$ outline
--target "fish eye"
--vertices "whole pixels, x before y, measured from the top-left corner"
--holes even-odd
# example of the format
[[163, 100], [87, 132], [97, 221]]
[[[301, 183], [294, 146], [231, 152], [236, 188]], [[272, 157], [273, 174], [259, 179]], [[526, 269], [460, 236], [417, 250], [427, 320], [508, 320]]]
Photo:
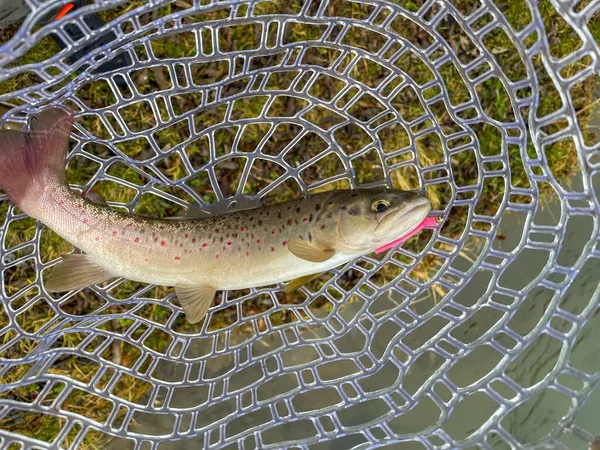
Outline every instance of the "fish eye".
[[372, 207], [373, 211], [380, 213], [384, 212], [385, 211], [390, 207], [390, 203], [388, 201], [379, 199], [373, 202]]

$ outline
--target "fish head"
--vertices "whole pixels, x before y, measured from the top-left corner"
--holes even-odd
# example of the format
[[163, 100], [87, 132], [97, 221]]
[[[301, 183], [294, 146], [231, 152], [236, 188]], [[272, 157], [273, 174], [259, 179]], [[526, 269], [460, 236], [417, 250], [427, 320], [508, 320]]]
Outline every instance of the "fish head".
[[337, 191], [331, 194], [318, 217], [313, 229], [313, 233], [321, 244], [344, 254], [361, 255], [369, 253], [375, 249], [402, 237], [414, 229], [424, 220], [431, 209], [431, 203], [427, 197], [416, 192], [381, 188], [347, 191]]

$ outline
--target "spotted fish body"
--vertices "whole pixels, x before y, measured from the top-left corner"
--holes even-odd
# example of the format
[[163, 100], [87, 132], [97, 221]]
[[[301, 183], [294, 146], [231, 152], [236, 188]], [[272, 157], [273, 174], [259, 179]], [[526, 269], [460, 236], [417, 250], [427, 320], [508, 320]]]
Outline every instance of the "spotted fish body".
[[61, 107], [42, 112], [33, 119], [28, 133], [0, 130], [0, 186], [25, 213], [37, 219], [81, 250], [84, 254], [66, 255], [45, 283], [48, 290], [57, 292], [81, 288], [118, 276], [136, 281], [176, 287], [178, 298], [189, 320], [195, 323], [203, 318], [217, 290], [264, 286], [323, 272], [365, 254], [415, 229], [431, 209], [428, 199], [416, 193], [381, 189], [357, 191], [331, 191], [294, 201], [202, 219], [184, 220], [155, 219], [126, 214], [87, 200], [69, 189], [65, 175], [64, 162], [74, 118], [71, 112]]
[[56, 206], [47, 208], [37, 218], [62, 237], [80, 249], [99, 265], [108, 268], [112, 274], [136, 281], [171, 286], [181, 284], [206, 285], [221, 289], [241, 289], [277, 283], [332, 268], [357, 256], [353, 254], [338, 254], [326, 262], [316, 263], [300, 260], [286, 248], [291, 238], [296, 237], [312, 242], [315, 228], [335, 226], [332, 218], [319, 213], [322, 206], [331, 197], [331, 193], [320, 194], [296, 201], [204, 219], [184, 220], [161, 220], [128, 215], [87, 201], [64, 186], [57, 186], [41, 199], [42, 203]]

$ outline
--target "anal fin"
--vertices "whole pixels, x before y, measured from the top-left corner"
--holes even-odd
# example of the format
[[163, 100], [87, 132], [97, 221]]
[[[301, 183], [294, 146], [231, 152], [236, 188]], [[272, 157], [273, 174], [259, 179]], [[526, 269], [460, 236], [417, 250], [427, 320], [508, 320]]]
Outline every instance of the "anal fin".
[[308, 275], [294, 279], [289, 282], [288, 283], [283, 290], [284, 293], [289, 293], [294, 291], [303, 285], [317, 278], [325, 272], [320, 272], [322, 273], [317, 273]]
[[52, 272], [47, 278], [44, 284], [47, 292], [61, 292], [81, 289], [94, 284], [100, 283], [114, 277], [114, 275], [109, 272], [104, 268], [98, 265], [91, 260], [88, 255], [82, 254], [67, 254], [62, 256], [62, 260], [59, 264], [55, 266]]
[[205, 316], [214, 298], [216, 290], [214, 288], [206, 286], [190, 285], [180, 284], [176, 286], [176, 294], [189, 322], [193, 324], [201, 321]]

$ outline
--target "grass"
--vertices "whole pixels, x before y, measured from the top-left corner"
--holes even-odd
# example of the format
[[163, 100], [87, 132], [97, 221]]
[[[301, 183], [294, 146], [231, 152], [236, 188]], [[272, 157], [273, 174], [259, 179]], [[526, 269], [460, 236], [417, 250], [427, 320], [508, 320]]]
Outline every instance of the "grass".
[[[402, 125], [392, 124], [378, 132], [379, 144], [354, 124], [339, 129], [333, 134], [336, 141], [349, 156], [359, 184], [383, 180], [383, 165], [373, 146], [381, 145], [388, 164], [399, 167], [390, 174], [395, 188], [410, 189], [419, 188], [418, 170], [443, 162], [443, 151], [439, 134], [429, 132], [415, 142], [417, 163], [409, 165], [409, 135]], [[15, 410], [0, 421], [1, 428], [50, 442], [65, 423], [53, 416]], [[569, 54], [580, 45], [577, 36], [545, 0], [540, 5], [553, 56], [559, 57]], [[526, 74], [513, 45], [504, 31], [495, 30], [483, 40], [511, 81], [521, 80]], [[174, 198], [194, 203], [190, 194], [174, 186], [160, 188], [172, 201], [155, 196], [142, 196], [134, 212], [158, 217], [170, 217], [186, 211]], [[556, 178], [562, 181], [579, 170], [574, 143], [565, 139], [544, 149], [544, 157]], [[514, 117], [503, 84], [496, 78], [479, 85], [477, 93], [488, 116], [501, 120]], [[193, 58], [196, 52], [192, 33], [157, 37], [150, 44], [157, 58]], [[11, 305], [19, 308], [35, 297], [37, 292], [25, 290], [36, 276], [34, 268], [25, 264], [6, 272], [7, 294], [17, 296]], [[230, 51], [257, 48], [257, 27], [249, 25], [222, 29], [217, 37], [220, 49]], [[75, 389], [62, 407], [101, 421], [111, 410], [103, 399]], [[474, 151], [465, 151], [451, 156], [451, 172], [458, 186], [473, 186], [479, 177]], [[328, 145], [316, 134], [308, 132], [286, 157], [287, 164], [297, 167], [321, 153]], [[98, 369], [96, 362], [66, 355], [50, 371], [81, 381], [89, 380]], [[242, 193], [255, 194], [281, 175], [282, 169], [274, 163], [257, 160]], [[537, 56], [534, 60], [541, 90], [539, 115], [545, 116], [561, 107], [561, 99]], [[476, 212], [494, 216], [504, 196], [504, 184], [501, 178], [486, 177]], [[133, 75], [137, 89], [143, 94], [166, 90], [174, 83], [161, 68], [137, 70]], [[469, 101], [470, 93], [454, 65], [448, 62], [439, 69], [453, 106]], [[225, 197], [239, 192], [240, 158], [226, 158], [215, 169], [221, 191]], [[113, 104], [117, 99], [106, 82], [99, 81], [85, 85], [77, 95], [93, 109]], [[581, 129], [587, 128], [596, 81], [590, 78], [572, 88]], [[462, 32], [452, 17], [446, 17], [438, 28], [464, 62], [470, 61], [478, 51], [460, 40]], [[350, 76], [374, 88], [384, 81], [388, 69], [363, 58], [350, 67]], [[435, 78], [433, 72], [413, 53], [407, 52], [394, 63], [421, 86]], [[503, 146], [500, 130], [489, 124], [473, 125], [483, 156], [499, 155]], [[309, 185], [341, 173], [341, 161], [333, 154], [302, 172], [303, 181]], [[393, 106], [406, 121], [419, 118], [424, 112], [413, 89], [404, 89], [390, 100]], [[90, 290], [83, 290], [61, 307], [64, 312], [81, 316], [95, 311], [105, 303]], [[88, 188], [100, 165], [80, 156], [68, 164], [69, 182]], [[225, 78], [230, 69], [226, 62], [192, 64], [192, 79], [203, 86]], [[46, 301], [40, 301], [19, 318], [19, 323], [27, 332], [36, 332], [54, 317]], [[301, 128], [290, 124], [279, 124], [266, 144], [262, 153], [276, 155], [299, 135]], [[52, 261], [73, 247], [46, 228], [40, 235], [40, 254], [43, 262]], [[116, 146], [140, 168], [156, 155], [146, 139], [132, 139]], [[12, 222], [6, 237], [7, 249], [32, 240], [37, 232], [35, 221], [25, 218]], [[373, 284], [384, 288], [405, 270], [402, 265], [412, 262], [409, 257], [397, 254], [370, 279]], [[104, 181], [93, 186], [107, 201], [126, 204], [135, 197], [135, 190], [114, 181]], [[520, 31], [531, 19], [523, 1], [498, 0], [497, 4], [514, 28]], [[380, 35], [354, 26], [342, 42], [374, 52], [384, 45]], [[391, 26], [420, 49], [431, 43], [431, 36], [408, 20], [397, 19]], [[264, 124], [252, 124], [240, 131], [238, 151], [251, 153], [271, 127]], [[362, 20], [371, 14], [371, 6], [332, 0], [327, 14]], [[120, 112], [128, 125], [142, 130], [155, 124], [147, 105], [140, 103]], [[153, 136], [161, 149], [166, 150], [188, 139], [186, 123], [177, 123]], [[321, 75], [310, 88], [309, 94], [328, 102], [344, 87], [337, 78]], [[137, 402], [150, 387], [136, 378], [121, 378], [113, 390], [115, 395]], [[530, 187], [518, 146], [508, 146], [512, 187]], [[14, 65], [44, 61], [59, 51], [58, 45], [49, 37], [25, 54]], [[235, 102], [231, 116], [236, 119], [257, 117], [267, 100], [263, 95]], [[209, 142], [203, 137], [186, 146], [184, 152], [191, 165], [198, 170], [208, 162]], [[362, 95], [348, 113], [363, 121], [382, 111], [382, 105], [371, 95]], [[455, 239], [465, 231], [467, 208], [453, 207], [441, 233]], [[181, 154], [162, 161], [156, 167], [167, 180], [177, 181], [188, 176]], [[140, 351], [117, 340], [102, 356], [130, 367]], [[290, 43], [320, 37], [321, 27], [291, 23], [284, 31], [284, 41]], [[440, 270], [441, 260], [427, 254], [408, 275], [423, 283]], [[107, 174], [135, 185], [144, 185], [148, 180], [126, 164], [114, 163]], [[206, 204], [217, 200], [204, 170], [187, 183]], [[268, 116], [288, 116], [304, 108], [303, 101], [282, 96], [270, 108]], [[304, 55], [304, 62], [327, 67], [339, 56], [337, 49], [313, 48]], [[459, 130], [441, 101], [429, 106], [444, 134], [448, 135]], [[39, 83], [38, 75], [27, 73], [0, 83], [0, 95]], [[450, 200], [450, 188], [446, 183], [427, 185], [427, 192], [435, 208], [444, 209]], [[260, 3], [257, 14], [298, 13], [300, 1]], [[178, 95], [169, 100], [178, 116], [196, 107], [202, 99], [198, 93]], [[235, 134], [227, 128], [214, 133], [216, 156], [230, 156]], [[1, 394], [5, 397], [31, 403], [45, 386], [35, 383]], [[220, 123], [226, 111], [221, 105], [194, 117], [196, 130]], [[267, 195], [266, 202], [284, 202], [300, 194], [299, 186], [287, 182]], [[446, 293], [442, 287], [434, 284], [427, 295], [415, 300], [413, 307], [422, 314]], [[323, 108], [312, 110], [305, 118], [324, 129], [333, 126], [339, 118]], [[299, 320], [290, 310], [275, 312], [257, 321], [259, 329], [264, 331], [266, 319], [275, 326]], [[149, 303], [137, 314], [159, 323], [166, 323], [171, 310]], [[194, 24], [230, 16], [228, 7], [187, 16], [183, 21]], [[146, 346], [164, 354], [172, 338], [158, 330], [143, 341]], [[265, 89], [287, 89], [296, 73], [282, 71], [270, 77]], [[213, 317], [209, 330], [218, 330], [233, 324], [237, 318], [235, 311], [225, 310]], [[37, 344], [32, 340], [21, 340], [1, 356], [13, 359], [26, 354]], [[142, 16], [141, 23], [184, 9], [187, 3], [181, 1]], [[109, 293], [116, 299], [128, 298], [143, 286], [126, 281]], [[101, 140], [110, 134], [96, 118], [84, 118], [80, 123]], [[428, 243], [432, 232], [425, 231], [408, 241], [405, 247], [418, 254]], [[345, 291], [352, 289], [364, 275], [356, 270], [345, 273], [338, 283]], [[100, 14], [105, 21], [112, 19], [144, 3], [137, 1]], [[108, 321], [107, 330], [124, 335], [133, 324], [129, 319]], [[244, 304], [245, 317], [265, 312], [266, 298]], [[86, 435], [83, 448], [101, 448], [107, 437], [96, 432]], [[466, 259], [477, 259], [482, 242], [470, 237], [463, 254]], [[316, 314], [328, 314], [334, 305], [320, 296], [309, 307]], [[258, 69], [278, 63], [277, 55], [252, 59], [251, 68]], [[4, 376], [3, 384], [21, 379], [29, 368], [21, 365]], [[280, 304], [292, 304], [302, 301], [302, 293], [277, 294]], [[455, 0], [455, 5], [465, 15], [475, 11], [475, 0]], [[59, 345], [70, 348], [77, 346], [85, 336], [69, 333]], [[103, 158], [110, 156], [107, 148], [99, 144], [85, 148], [90, 154]], [[199, 330], [179, 316], [173, 328], [188, 333]], [[143, 296], [162, 300], [171, 290], [157, 286]], [[231, 95], [246, 87], [247, 79], [224, 87], [224, 95]], [[332, 275], [326, 273], [306, 286], [315, 293]], [[591, 62], [584, 59], [567, 68], [563, 76], [571, 76]], [[199, 35], [207, 53], [217, 44], [205, 32]], [[30, 245], [13, 252], [11, 258], [27, 257], [34, 249]], [[422, 0], [400, 2], [410, 12], [419, 10]], [[17, 24], [0, 32], [1, 43], [17, 32]], [[596, 39], [600, 43], [600, 19], [588, 24]], [[56, 383], [45, 402], [60, 394], [62, 383]], [[117, 314], [128, 309], [116, 301], [109, 312]], [[0, 220], [4, 220], [10, 204], [0, 202]], [[492, 170], [503, 168], [500, 162], [488, 162], [485, 167]], [[422, 92], [428, 99], [438, 94], [436, 87]], [[561, 122], [547, 128], [548, 135], [561, 130]], [[135, 50], [142, 60], [147, 58], [146, 50], [139, 46]], [[347, 180], [326, 187], [349, 188]], [[595, 142], [596, 137], [585, 131], [586, 144]], [[339, 100], [342, 104], [357, 94], [355, 90]], [[384, 87], [383, 93], [391, 94], [394, 83]], [[551, 187], [544, 186], [541, 195], [551, 195]], [[4, 312], [0, 317], [2, 327], [8, 323]], [[345, 60], [337, 70], [344, 70], [351, 60]], [[231, 292], [229, 297], [243, 295], [248, 291]], [[138, 327], [133, 336], [140, 336], [146, 330]], [[528, 155], [536, 157], [536, 150], [530, 145]], [[2, 337], [6, 343], [12, 336], [7, 332]], [[68, 439], [73, 440], [78, 430], [74, 429]], [[273, 43], [274, 32], [269, 31], [269, 42]], [[484, 223], [472, 225], [485, 230]], [[431, 178], [445, 174], [430, 173]], [[368, 271], [369, 263], [360, 263]], [[253, 332], [246, 325], [242, 331]]]

